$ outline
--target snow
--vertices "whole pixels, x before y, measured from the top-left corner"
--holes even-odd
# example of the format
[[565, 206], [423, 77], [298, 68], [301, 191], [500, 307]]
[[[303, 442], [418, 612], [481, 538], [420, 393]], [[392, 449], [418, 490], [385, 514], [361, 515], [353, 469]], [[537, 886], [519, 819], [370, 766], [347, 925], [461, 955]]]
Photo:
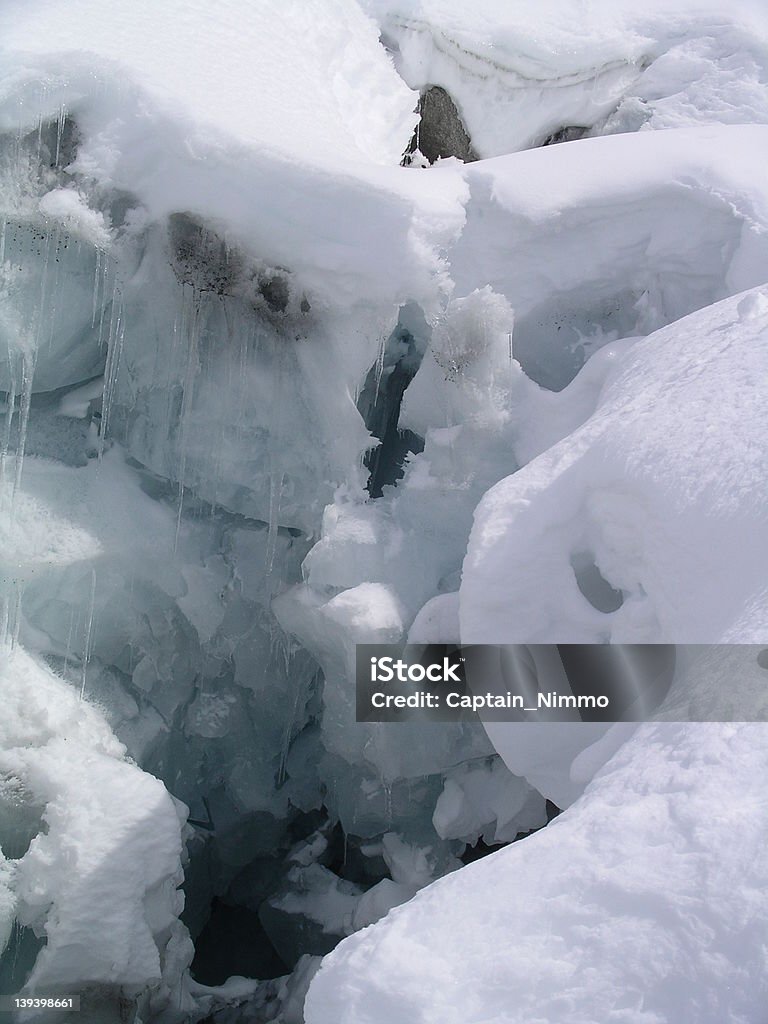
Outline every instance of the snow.
[[673, 7], [661, 0], [640, 5], [622, 0], [603, 0], [588, 5], [552, 0], [544, 4], [529, 0], [512, 5], [496, 0], [483, 0], [468, 7], [448, 0], [366, 0], [365, 6], [380, 22], [382, 34], [404, 79], [414, 90], [436, 85], [446, 89], [456, 103], [476, 151], [483, 159], [537, 145], [559, 130], [574, 126], [599, 134], [713, 123], [765, 123], [768, 119], [768, 96], [764, 74], [768, 52], [768, 18], [759, 0], [741, 0], [724, 10], [721, 4], [688, 0]]
[[91, 983], [116, 984], [141, 989], [160, 980], [163, 950], [173, 935], [185, 935], [177, 919], [184, 902], [176, 888], [182, 880], [180, 822], [173, 801], [161, 783], [124, 759], [125, 748], [117, 741], [99, 712], [79, 699], [75, 690], [22, 650], [3, 647], [0, 682], [4, 711], [0, 729], [0, 775], [6, 800], [23, 814], [25, 805], [39, 808], [41, 827], [21, 857], [14, 862], [10, 885], [17, 921], [46, 939], [27, 982], [32, 989], [74, 992]]
[[[308, 988], [307, 1024], [573, 1022], [755, 1024], [764, 1000], [764, 757], [759, 726], [670, 724], [681, 719], [765, 718], [766, 409], [768, 41], [764, 6], [755, 2], [593, 3], [420, 0], [288, 0], [284, 3], [7, 0], [0, 15], [0, 387], [6, 395], [0, 432], [0, 696], [0, 946], [18, 984], [89, 986], [99, 1024], [130, 1008], [147, 1024], [261, 1018], [299, 1024]], [[676, 677], [655, 725], [390, 725], [354, 722], [354, 644], [416, 642], [666, 642], [678, 644]], [[417, 91], [436, 83], [452, 94], [480, 161], [398, 166], [416, 124]], [[241, 944], [217, 929], [213, 905], [250, 915], [266, 963], [281, 957], [291, 978], [191, 980], [192, 938], [226, 959]], [[548, 135], [581, 125], [587, 138], [541, 147]], [[511, 846], [466, 866], [484, 843]], [[186, 926], [180, 925], [182, 862], [186, 876]], [[192, 974], [213, 970], [202, 954]]]
[[400, 1020], [453, 1024], [614, 1021], [618, 1024], [666, 1024], [689, 1019], [701, 1024], [759, 1021], [768, 993], [761, 950], [766, 942], [766, 799], [763, 781], [767, 768], [764, 725], [688, 725], [642, 726], [593, 783], [579, 803], [540, 832], [433, 884], [378, 924], [347, 939], [325, 959], [310, 988], [305, 1007], [306, 1024], [379, 1024]]
[[[760, 568], [768, 554], [768, 536], [761, 482], [768, 467], [762, 446], [756, 443], [768, 427], [761, 386], [768, 369], [765, 344], [768, 318], [764, 312], [743, 319], [739, 308], [762, 309], [765, 289], [717, 302], [633, 344], [618, 373], [604, 390], [596, 411], [584, 425], [487, 493], [478, 509], [466, 559], [460, 599], [462, 638], [474, 642], [549, 642], [555, 639], [570, 642], [720, 642], [744, 606], [764, 587]], [[597, 611], [578, 590], [570, 563], [572, 553], [583, 548], [590, 550], [601, 573], [624, 597], [622, 606], [612, 613]], [[712, 422], [711, 407], [717, 401], [718, 421]]]
[[97, 247], [107, 248], [110, 241], [110, 235], [101, 213], [90, 209], [85, 198], [73, 189], [60, 188], [52, 190], [44, 195], [39, 204], [39, 210], [43, 217], [59, 224], [66, 229], [74, 231]]
[[[596, 411], [581, 427], [490, 490], [478, 507], [465, 561], [459, 600], [460, 635], [464, 642], [675, 642], [680, 643], [757, 642], [761, 632], [738, 627], [742, 612], [765, 594], [761, 568], [768, 556], [768, 536], [761, 482], [767, 469], [764, 449], [754, 441], [768, 429], [761, 391], [767, 370], [765, 341], [768, 318], [761, 314], [763, 289], [716, 303], [633, 344], [621, 365], [621, 372], [604, 388]], [[589, 777], [572, 778], [572, 763], [581, 750], [595, 742], [605, 727], [556, 726], [556, 755], [539, 727], [493, 723], [487, 726], [490, 737], [512, 771], [523, 775], [561, 807], [573, 801]], [[615, 610], [602, 611], [580, 586], [572, 565], [581, 551], [620, 597]], [[716, 401], [719, 419], [713, 424], [711, 408]], [[738, 310], [756, 311], [745, 320]]]
[[[0, 16], [0, 33], [6, 53], [25, 54], [28, 89], [40, 88], [34, 74], [44, 69], [43, 101], [58, 94], [65, 82], [50, 70], [63, 56], [76, 71], [89, 66], [102, 81], [121, 80], [123, 94], [139, 90], [167, 119], [195, 124], [197, 138], [188, 139], [188, 159], [200, 158], [199, 144], [221, 145], [222, 137], [243, 145], [305, 157], [335, 167], [346, 159], [396, 165], [414, 120], [414, 97], [397, 77], [378, 42], [376, 27], [351, 0], [324, 0], [307, 3], [290, 0], [277, 6], [229, 0], [213, 9], [203, 0], [166, 2], [160, 9], [149, 0], [140, 0], [128, 10], [117, 1], [75, 0], [64, 8], [51, 0], [10, 0]], [[152, 116], [146, 108], [142, 118], [151, 124]], [[106, 151], [110, 136], [99, 141]]]

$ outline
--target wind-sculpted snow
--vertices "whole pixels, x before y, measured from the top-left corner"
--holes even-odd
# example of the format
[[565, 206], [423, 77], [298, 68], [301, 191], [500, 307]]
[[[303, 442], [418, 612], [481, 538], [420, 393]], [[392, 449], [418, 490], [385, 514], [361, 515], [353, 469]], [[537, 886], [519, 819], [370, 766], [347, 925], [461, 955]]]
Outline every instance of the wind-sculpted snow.
[[[768, 325], [768, 301], [763, 287], [720, 302], [635, 343], [623, 361], [620, 373], [605, 387], [595, 414], [579, 429], [490, 490], [478, 507], [465, 561], [459, 601], [460, 635], [465, 642], [552, 642], [721, 642], [758, 643], [765, 638], [762, 623], [742, 622], [745, 610], [765, 603], [763, 567], [768, 557], [768, 532], [762, 482], [768, 469], [765, 448], [758, 441], [768, 428], [762, 390], [768, 369], [765, 342]], [[542, 727], [493, 724], [486, 728], [508, 764], [562, 806], [579, 793], [589, 775], [574, 773], [572, 760], [604, 730], [556, 726], [559, 748], [556, 758], [544, 747]], [[579, 582], [575, 567], [579, 555], [585, 557], [620, 596], [619, 606], [609, 612], [599, 609]], [[611, 755], [609, 744], [592, 764]], [[711, 410], [716, 402], [719, 417], [714, 425]]]
[[324, 962], [309, 991], [305, 1009], [307, 1024], [387, 1024], [392, 1021], [531, 1024], [594, 1024], [595, 1020], [629, 1024], [760, 1022], [768, 996], [762, 951], [768, 938], [766, 927], [768, 864], [765, 854], [767, 811], [764, 781], [768, 765], [764, 725], [643, 725], [592, 784], [579, 803], [539, 833], [433, 884], [376, 926], [344, 941]]
[[[768, 429], [768, 410], [762, 391], [768, 368], [768, 296], [764, 287], [721, 301], [634, 343], [617, 374], [604, 389], [595, 412], [584, 425], [488, 492], [479, 506], [465, 562], [460, 600], [462, 636], [473, 642], [550, 642], [556, 637], [569, 642], [719, 642], [726, 639], [748, 642], [754, 637], [733, 635], [732, 627], [746, 605], [763, 590], [762, 566], [768, 556], [768, 525], [762, 488], [768, 457], [759, 440]], [[588, 548], [604, 577], [625, 597], [620, 608], [609, 613], [596, 610], [578, 589], [570, 558]], [[545, 563], [547, 585], [535, 583]], [[719, 410], [716, 424], [710, 416], [714, 402]]]

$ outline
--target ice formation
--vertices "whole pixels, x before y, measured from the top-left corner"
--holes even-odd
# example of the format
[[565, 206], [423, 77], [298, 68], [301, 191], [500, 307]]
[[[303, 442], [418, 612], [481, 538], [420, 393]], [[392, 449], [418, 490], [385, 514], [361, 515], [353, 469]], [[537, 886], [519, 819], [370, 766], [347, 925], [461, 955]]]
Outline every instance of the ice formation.
[[[0, 16], [0, 990], [82, 993], [84, 1023], [278, 1020], [306, 1024], [499, 1021], [757, 1024], [765, 1001], [764, 727], [715, 725], [734, 699], [764, 720], [766, 400], [768, 312], [768, 20], [760, 3], [592, 4], [433, 0], [292, 0], [283, 3], [5, 0]], [[354, 644], [414, 642], [662, 642], [682, 645], [673, 689], [655, 724], [641, 726], [355, 724]], [[670, 724], [693, 707], [709, 724]], [[706, 657], [685, 644], [722, 644]]]

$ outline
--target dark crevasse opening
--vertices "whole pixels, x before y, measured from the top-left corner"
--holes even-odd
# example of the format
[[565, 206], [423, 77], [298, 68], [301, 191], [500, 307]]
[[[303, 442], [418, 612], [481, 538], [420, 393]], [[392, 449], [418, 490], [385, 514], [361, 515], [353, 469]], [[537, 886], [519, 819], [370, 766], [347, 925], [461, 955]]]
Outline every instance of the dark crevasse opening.
[[400, 409], [405, 391], [418, 370], [428, 343], [429, 330], [420, 307], [410, 303], [401, 308], [398, 324], [385, 345], [380, 359], [369, 371], [358, 401], [358, 408], [368, 429], [381, 443], [368, 451], [363, 462], [370, 473], [367, 488], [372, 498], [381, 497], [384, 486], [395, 484], [403, 476], [403, 465], [408, 454], [422, 452], [424, 445], [423, 439], [412, 431], [399, 429]]
[[511, 842], [487, 843], [482, 837], [478, 838], [474, 844], [468, 844], [459, 858], [463, 865], [468, 865], [515, 843], [539, 831], [557, 817], [563, 810], [547, 798], [545, 804], [546, 821], [539, 825], [524, 831], [519, 831]]
[[22, 989], [34, 966], [36, 960], [46, 940], [37, 936], [31, 928], [23, 926], [14, 921], [8, 943], [0, 960], [0, 995], [14, 995]]
[[289, 974], [289, 968], [279, 956], [264, 930], [257, 912], [247, 907], [229, 904], [215, 897], [212, 905], [209, 920], [195, 943], [195, 955], [191, 968], [193, 976], [202, 984], [214, 986], [223, 984], [232, 976], [269, 979]]

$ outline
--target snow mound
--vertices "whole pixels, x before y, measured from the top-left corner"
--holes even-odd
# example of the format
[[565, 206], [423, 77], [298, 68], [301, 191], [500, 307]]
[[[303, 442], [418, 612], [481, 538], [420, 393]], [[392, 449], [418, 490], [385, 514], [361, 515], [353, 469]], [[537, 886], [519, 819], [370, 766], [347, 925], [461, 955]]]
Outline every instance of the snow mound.
[[508, 299], [516, 314], [512, 350], [528, 375], [545, 386], [560, 391], [592, 352], [611, 340], [646, 334], [723, 297], [764, 282], [767, 256], [768, 194], [760, 168], [768, 141], [768, 126], [717, 126], [587, 140], [480, 162], [463, 170], [470, 192], [464, 229], [449, 253], [451, 273], [459, 294], [489, 284]]
[[[711, 305], [635, 343], [603, 392], [596, 412], [581, 428], [490, 490], [478, 507], [463, 570], [460, 616], [464, 642], [652, 642], [709, 643], [721, 641], [745, 605], [763, 590], [762, 567], [768, 554], [768, 525], [761, 483], [768, 469], [766, 450], [759, 442], [768, 428], [768, 411], [761, 388], [768, 369], [768, 314], [742, 316], [740, 309], [760, 310], [764, 288]], [[606, 581], [624, 596], [620, 607], [610, 612], [599, 610], [581, 590], [571, 560], [586, 550]], [[719, 410], [716, 421], [710, 414], [714, 402]]]
[[[761, 567], [768, 556], [768, 529], [762, 483], [768, 464], [760, 439], [768, 429], [762, 383], [768, 371], [766, 340], [768, 325], [760, 289], [719, 302], [634, 343], [601, 394], [597, 410], [580, 428], [491, 489], [479, 503], [465, 561], [459, 599], [460, 634], [463, 642], [600, 642], [755, 643], [761, 639], [759, 625], [740, 625], [744, 610], [766, 599]], [[574, 771], [573, 761], [605, 732], [604, 726], [558, 726], [546, 733], [541, 726], [488, 723], [486, 731], [512, 771], [522, 775], [562, 807], [574, 800], [591, 774]], [[590, 760], [593, 769], [605, 761], [626, 733], [617, 726]], [[717, 421], [710, 413], [717, 403]]]
[[593, 1024], [596, 1020], [627, 1024], [754, 1022], [761, 1019], [768, 993], [762, 953], [767, 941], [768, 865], [764, 854], [768, 809], [763, 782], [768, 766], [763, 725], [708, 725], [642, 726], [574, 807], [536, 834], [436, 882], [374, 926], [342, 942], [324, 961], [309, 990], [305, 1007], [306, 1024], [388, 1024], [392, 1021], [455, 1024], [531, 1024]]

